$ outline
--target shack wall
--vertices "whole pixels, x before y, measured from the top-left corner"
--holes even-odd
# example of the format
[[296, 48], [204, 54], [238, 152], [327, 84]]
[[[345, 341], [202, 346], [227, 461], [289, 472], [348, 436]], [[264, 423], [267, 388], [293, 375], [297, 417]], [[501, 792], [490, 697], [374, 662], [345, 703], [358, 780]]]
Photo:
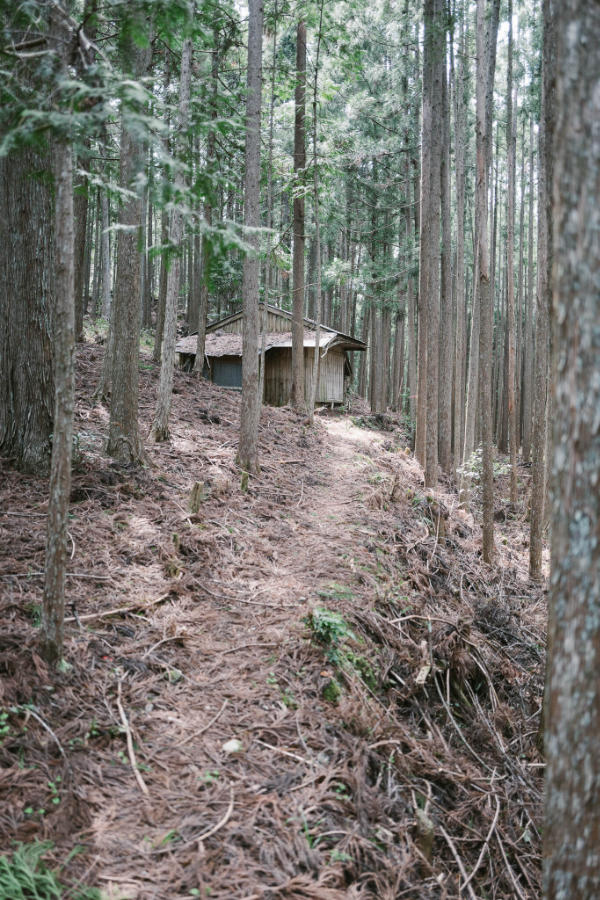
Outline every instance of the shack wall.
[[[292, 378], [291, 348], [273, 348], [268, 353], [266, 358], [264, 402], [270, 405], [281, 406], [289, 402]], [[317, 403], [342, 403], [344, 399], [344, 369], [345, 355], [343, 350], [332, 349], [321, 359], [319, 383], [316, 398]], [[314, 353], [314, 348], [305, 348], [304, 353], [305, 385], [305, 398], [308, 402], [311, 388]]]
[[205, 362], [202, 374], [216, 384], [226, 387], [242, 389], [242, 361], [241, 357], [233, 356], [224, 356], [222, 357], [209, 357], [208, 360], [209, 365]]

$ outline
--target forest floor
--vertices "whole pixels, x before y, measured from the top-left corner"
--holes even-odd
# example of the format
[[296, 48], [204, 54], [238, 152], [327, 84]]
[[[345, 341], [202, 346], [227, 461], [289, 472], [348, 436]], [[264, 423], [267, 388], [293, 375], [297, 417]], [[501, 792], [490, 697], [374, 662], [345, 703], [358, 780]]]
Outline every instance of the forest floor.
[[[170, 442], [148, 446], [149, 465], [140, 470], [117, 466], [104, 453], [109, 412], [91, 402], [103, 350], [90, 342], [78, 349], [77, 456], [73, 480], [66, 641], [67, 671], [52, 676], [37, 654], [48, 482], [0, 467], [0, 850], [9, 855], [16, 842], [50, 841], [43, 860], [58, 875], [66, 898], [92, 897], [83, 887], [91, 884], [110, 900], [176, 900], [195, 897], [243, 900], [367, 898], [539, 898], [540, 823], [543, 764], [536, 745], [544, 677], [545, 597], [528, 579], [525, 511], [497, 500], [497, 563], [489, 568], [480, 559], [480, 530], [448, 484], [428, 494], [397, 419], [323, 413], [312, 430], [290, 409], [264, 408], [260, 428], [261, 473], [244, 493], [235, 460], [240, 395], [177, 371]], [[159, 371], [144, 356], [140, 368], [143, 430], [149, 432]], [[498, 497], [507, 496], [506, 477], [498, 476]]]

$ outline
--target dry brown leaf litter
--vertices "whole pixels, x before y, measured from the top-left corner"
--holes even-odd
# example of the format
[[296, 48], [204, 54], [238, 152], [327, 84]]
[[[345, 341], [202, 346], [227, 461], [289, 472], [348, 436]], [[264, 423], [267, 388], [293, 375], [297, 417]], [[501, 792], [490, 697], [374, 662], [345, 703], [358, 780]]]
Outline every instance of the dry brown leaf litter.
[[[108, 413], [89, 404], [100, 361], [100, 349], [87, 345], [79, 349], [78, 446], [80, 456], [73, 481], [68, 591], [67, 674], [51, 677], [36, 652], [43, 555], [47, 484], [0, 467], [0, 606], [2, 617], [0, 688], [9, 728], [0, 745], [0, 835], [3, 849], [16, 840], [52, 839], [57, 863], [78, 846], [61, 879], [96, 884], [110, 898], [319, 898], [538, 897], [542, 764], [535, 745], [543, 683], [544, 597], [527, 582], [523, 524], [518, 516], [499, 523], [499, 565], [490, 570], [479, 559], [479, 532], [450, 491], [426, 495], [419, 466], [404, 449], [406, 440], [394, 421], [381, 421], [387, 431], [358, 427], [346, 416], [323, 417], [312, 431], [292, 411], [265, 408], [260, 425], [262, 474], [244, 495], [235, 464], [239, 395], [177, 373], [171, 443], [148, 446], [153, 465], [142, 471], [115, 466], [103, 453]], [[355, 662], [342, 672], [312, 637], [305, 620], [316, 606], [339, 612], [354, 634], [343, 645]], [[148, 431], [154, 403], [157, 371], [142, 367], [142, 416]], [[323, 698], [333, 680], [342, 686], [337, 706]], [[188, 507], [195, 482], [202, 496], [197, 514]], [[241, 742], [241, 752], [224, 752], [231, 738]]]

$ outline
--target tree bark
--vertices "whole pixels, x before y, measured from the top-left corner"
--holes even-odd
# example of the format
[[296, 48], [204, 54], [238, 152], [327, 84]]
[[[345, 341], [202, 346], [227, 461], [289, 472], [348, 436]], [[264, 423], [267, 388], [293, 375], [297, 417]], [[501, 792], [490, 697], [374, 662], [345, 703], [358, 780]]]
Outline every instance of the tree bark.
[[[545, 1], [544, 61], [556, 60], [556, 99], [557, 123], [549, 150], [554, 159], [553, 208], [555, 263], [552, 282], [553, 326], [559, 352], [555, 400], [552, 511], [552, 567], [549, 632], [549, 680], [546, 738], [546, 817], [544, 833], [544, 897], [548, 900], [580, 900], [600, 896], [600, 868], [597, 861], [600, 836], [600, 761], [597, 738], [600, 731], [600, 688], [597, 677], [600, 666], [600, 542], [600, 492], [597, 485], [600, 462], [600, 430], [597, 423], [600, 406], [600, 294], [598, 290], [600, 214], [600, 57], [595, 50], [600, 44], [600, 6], [581, 0], [565, 0], [561, 3]], [[554, 13], [556, 52], [547, 50]]]
[[[546, 443], [547, 411], [548, 349], [548, 312], [546, 295], [548, 282], [548, 222], [546, 212], [547, 173], [545, 121], [542, 113], [538, 136], [538, 229], [537, 252], [537, 302], [535, 340], [535, 367], [533, 385], [533, 421], [531, 451], [532, 463], [529, 574], [532, 579], [538, 581], [542, 579], [542, 559], [545, 497], [546, 487]], [[544, 85], [542, 85], [542, 110], [545, 102]]]
[[[87, 230], [88, 200], [88, 187], [86, 175], [78, 175], [76, 181], [77, 188], [73, 199], [74, 213], [75, 240], [74, 257], [75, 272], [74, 276], [75, 292], [74, 296], [75, 302], [75, 335], [77, 341], [83, 341], [84, 337], [83, 324], [85, 256], [85, 245]], [[89, 146], [89, 141], [85, 141], [86, 146]], [[80, 164], [85, 162], [81, 159]]]
[[506, 128], [508, 175], [507, 220], [507, 345], [508, 352], [507, 391], [509, 443], [511, 472], [510, 483], [510, 503], [517, 504], [517, 424], [515, 390], [516, 351], [515, 346], [516, 331], [515, 323], [514, 270], [514, 248], [516, 149], [513, 116], [513, 46], [512, 15], [513, 5], [512, 0], [508, 0], [509, 43], [508, 48], [507, 107], [507, 121]]
[[28, 472], [43, 473], [48, 471], [50, 461], [54, 389], [52, 358], [53, 312], [55, 296], [54, 254], [54, 228], [51, 186], [34, 174], [47, 169], [52, 150], [51, 146], [45, 155], [31, 148], [13, 151], [7, 156], [0, 157], [0, 208], [4, 211], [0, 218], [0, 453], [14, 462], [17, 468]]
[[423, 10], [425, 36], [422, 71], [421, 163], [419, 214], [420, 227], [419, 236], [418, 338], [415, 454], [421, 465], [425, 468], [426, 456], [427, 426], [428, 323], [428, 299], [431, 289], [432, 263], [430, 257], [433, 242], [431, 232], [431, 191], [433, 131], [434, 127], [433, 116], [434, 44], [432, 33], [435, 17], [435, 0], [425, 0]]
[[[56, 288], [54, 330], [54, 380], [55, 386], [53, 431], [42, 612], [42, 652], [47, 661], [54, 665], [62, 659], [63, 645], [68, 518], [70, 492], [75, 379], [74, 374], [75, 310], [74, 278], [75, 274], [74, 243], [73, 164], [71, 145], [64, 140], [56, 143], [54, 155], [55, 203], [54, 225], [55, 235], [55, 282]], [[50, 40], [60, 61], [60, 78], [67, 75], [67, 51], [71, 34], [63, 9], [52, 10], [50, 18]]]
[[482, 472], [483, 538], [482, 553], [484, 562], [491, 563], [494, 555], [494, 514], [493, 452], [491, 380], [492, 370], [493, 300], [489, 269], [488, 236], [487, 182], [490, 136], [487, 129], [486, 98], [490, 91], [489, 80], [494, 78], [494, 67], [485, 64], [488, 59], [496, 56], [485, 40], [486, 0], [477, 0], [477, 32], [476, 36], [477, 58], [476, 119], [476, 184], [478, 283], [480, 314], [479, 357], [479, 398], [481, 421], [482, 453]]
[[[153, 361], [158, 364], [161, 358], [162, 344], [164, 329], [166, 298], [168, 266], [166, 251], [163, 249], [161, 255], [161, 260], [159, 280], [159, 290], [156, 319], [155, 338], [153, 353]], [[169, 230], [169, 216], [167, 210], [163, 208], [161, 219], [161, 247], [165, 248], [168, 242]]]
[[109, 222], [109, 205], [107, 193], [103, 191], [101, 200], [102, 212], [102, 262], [103, 266], [102, 279], [102, 316], [107, 319], [110, 317], [111, 297], [111, 271]]
[[[199, 283], [199, 300], [198, 311], [196, 353], [194, 368], [198, 375], [202, 374], [204, 366], [206, 333], [209, 305], [209, 285], [211, 252], [209, 235], [204, 234], [201, 241], [201, 259], [200, 263], [201, 277]], [[207, 137], [207, 154], [206, 167], [210, 176], [214, 175], [215, 153], [215, 132], [214, 123], [218, 116], [217, 102], [219, 66], [220, 56], [218, 51], [219, 39], [217, 27], [213, 31], [213, 41], [214, 45], [211, 66], [210, 116], [212, 124]], [[213, 207], [212, 196], [208, 195], [204, 203], [204, 217], [207, 230], [213, 227]]]
[[524, 359], [523, 398], [522, 402], [523, 416], [523, 463], [529, 463], [531, 451], [531, 438], [533, 379], [534, 342], [533, 319], [533, 276], [534, 266], [533, 262], [534, 208], [534, 148], [533, 121], [531, 117], [530, 124], [529, 182], [528, 221], [528, 250], [526, 307], [525, 322]]
[[316, 325], [311, 388], [308, 404], [309, 424], [314, 425], [314, 411], [317, 394], [320, 372], [320, 344], [322, 309], [321, 239], [320, 234], [319, 176], [317, 141], [318, 123], [318, 89], [319, 61], [322, 31], [323, 12], [324, 0], [321, 0], [314, 73], [312, 108], [312, 118], [313, 212], [315, 232], [315, 272], [316, 278], [315, 315]]
[[[244, 260], [242, 289], [244, 309], [243, 324], [242, 396], [238, 463], [244, 473], [255, 474], [259, 472], [258, 445], [258, 428], [261, 405], [261, 398], [259, 394], [258, 345], [259, 319], [259, 271], [260, 263], [258, 257], [259, 242], [257, 232], [250, 231], [245, 238], [251, 249]], [[261, 104], [263, 4], [261, 0], [249, 0], [249, 20], [245, 158], [245, 196], [244, 223], [247, 229], [257, 229], [260, 224], [260, 131]]]
[[442, 231], [441, 276], [441, 298], [439, 373], [439, 460], [444, 473], [452, 472], [452, 404], [454, 336], [452, 298], [452, 276], [451, 257], [452, 251], [451, 230], [450, 177], [450, 112], [449, 91], [444, 54], [444, 64], [442, 74], [442, 132], [441, 155], [441, 209]]
[[55, 248], [56, 288], [54, 356], [55, 397], [51, 468], [49, 494], [42, 616], [42, 637], [43, 655], [49, 663], [54, 664], [62, 659], [63, 647], [68, 514], [70, 493], [75, 378], [73, 354], [75, 341], [73, 181], [72, 151], [70, 145], [62, 143], [57, 145], [55, 152], [55, 226], [56, 244]]
[[[143, 461], [144, 454], [138, 426], [139, 356], [139, 341], [141, 314], [140, 293], [140, 259], [143, 203], [138, 184], [139, 176], [144, 171], [145, 159], [143, 143], [139, 135], [137, 120], [124, 109], [122, 113], [120, 174], [121, 185], [132, 193], [125, 202], [120, 212], [120, 223], [123, 227], [118, 231], [117, 246], [117, 262], [113, 316], [114, 326], [114, 349], [109, 431], [107, 453], [120, 462], [138, 464]], [[149, 51], [132, 45], [125, 51], [124, 67], [137, 81], [146, 73], [149, 57]]]
[[[182, 261], [181, 252], [184, 225], [183, 200], [180, 196], [171, 216], [169, 239], [169, 250], [174, 254], [167, 275], [165, 318], [161, 357], [161, 364], [157, 406], [151, 431], [153, 439], [157, 442], [168, 440], [170, 436], [169, 424], [174, 376], [176, 335], [177, 331], [177, 305]], [[180, 135], [185, 135], [188, 124], [191, 80], [192, 40], [188, 36], [183, 41], [181, 66], [178, 131]], [[183, 176], [177, 175], [175, 185], [175, 193], [180, 195], [185, 189]], [[181, 138], [179, 142], [181, 148]]]
[[304, 276], [305, 221], [304, 176], [306, 165], [305, 126], [306, 49], [306, 23], [301, 20], [297, 26], [296, 60], [295, 115], [294, 140], [294, 188], [293, 211], [293, 263], [292, 348], [292, 366], [291, 405], [297, 409], [305, 409], [304, 362]]
[[454, 389], [454, 436], [453, 443], [455, 466], [463, 462], [463, 453], [465, 406], [466, 401], [464, 379], [466, 348], [466, 309], [464, 245], [465, 235], [465, 179], [466, 109], [465, 87], [466, 43], [463, 11], [461, 6], [460, 15], [460, 26], [461, 30], [458, 61], [454, 80], [455, 155], [456, 229], [456, 258], [455, 291], [456, 320], [455, 325]]

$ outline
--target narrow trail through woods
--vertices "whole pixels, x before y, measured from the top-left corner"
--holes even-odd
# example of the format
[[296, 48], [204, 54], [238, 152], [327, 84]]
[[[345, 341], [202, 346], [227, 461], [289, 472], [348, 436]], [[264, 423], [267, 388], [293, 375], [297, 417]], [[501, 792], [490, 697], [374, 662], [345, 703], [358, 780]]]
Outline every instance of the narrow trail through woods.
[[[50, 677], [36, 651], [48, 484], [2, 465], [0, 491], [0, 670], [7, 732], [0, 744], [0, 843], [48, 838], [56, 865], [69, 858], [62, 880], [99, 885], [106, 900], [280, 900], [394, 900], [398, 896], [447, 899], [462, 896], [460, 867], [471, 873], [475, 896], [538, 896], [542, 769], [535, 732], [543, 688], [545, 604], [540, 588], [528, 584], [523, 522], [507, 515], [498, 525], [498, 564], [492, 569], [481, 565], [479, 529], [450, 490], [428, 495], [398, 420], [323, 414], [312, 429], [290, 409], [263, 408], [260, 429], [261, 473], [243, 493], [235, 460], [239, 418], [239, 395], [176, 371], [171, 442], [148, 446], [153, 465], [143, 470], [117, 466], [103, 454], [108, 411], [89, 402], [102, 354], [91, 344], [80, 353], [77, 422], [80, 447], [71, 498], [67, 672]], [[141, 410], [149, 430], [157, 376], [150, 364], [142, 370]], [[497, 843], [484, 843], [491, 828]]]

